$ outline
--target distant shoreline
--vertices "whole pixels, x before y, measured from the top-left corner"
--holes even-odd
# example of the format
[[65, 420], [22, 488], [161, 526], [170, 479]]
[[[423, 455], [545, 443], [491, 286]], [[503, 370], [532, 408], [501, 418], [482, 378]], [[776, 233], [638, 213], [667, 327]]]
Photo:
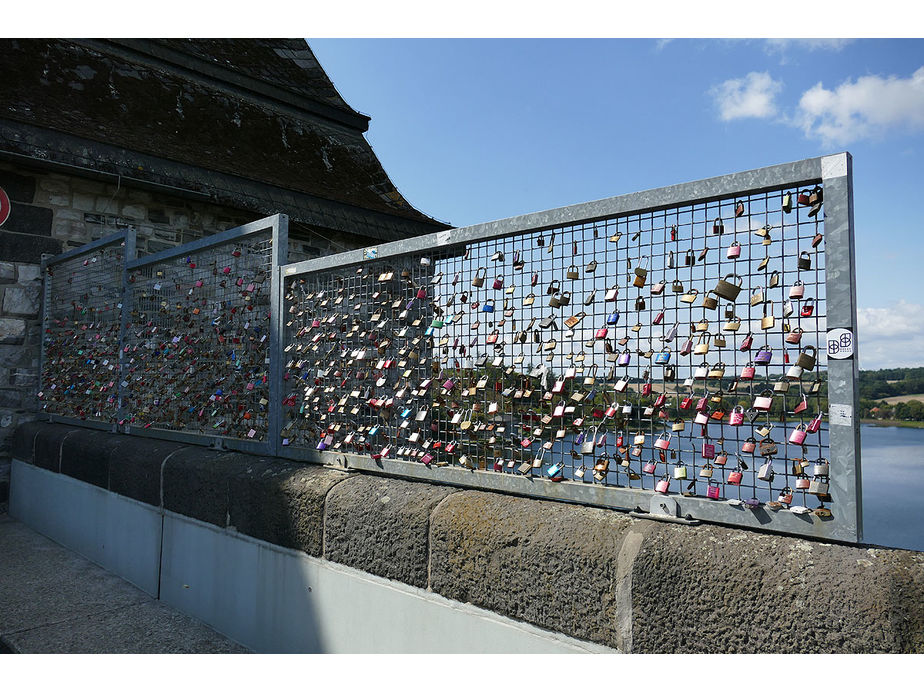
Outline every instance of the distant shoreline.
[[908, 421], [885, 419], [860, 419], [861, 424], [867, 424], [882, 427], [892, 427], [915, 428], [924, 428], [924, 421]]

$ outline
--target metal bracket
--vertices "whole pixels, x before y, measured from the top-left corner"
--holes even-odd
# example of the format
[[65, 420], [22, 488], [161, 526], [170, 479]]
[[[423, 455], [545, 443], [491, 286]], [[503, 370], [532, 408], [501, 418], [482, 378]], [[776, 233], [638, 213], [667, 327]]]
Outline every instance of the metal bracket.
[[701, 522], [688, 516], [684, 517], [680, 517], [680, 508], [675, 498], [668, 496], [659, 495], [654, 496], [650, 499], [649, 510], [646, 512], [638, 510], [629, 513], [630, 516], [638, 518], [668, 522], [693, 526], [701, 524]]

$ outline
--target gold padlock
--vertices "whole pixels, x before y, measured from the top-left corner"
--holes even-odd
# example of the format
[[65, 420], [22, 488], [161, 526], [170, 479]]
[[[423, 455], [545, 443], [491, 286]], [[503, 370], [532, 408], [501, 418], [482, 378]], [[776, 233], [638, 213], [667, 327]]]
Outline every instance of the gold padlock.
[[773, 303], [774, 302], [770, 301], [766, 304], [764, 304], [764, 315], [761, 320], [761, 329], [767, 330], [773, 328], [775, 324], [775, 319], [772, 313], [768, 314], [767, 309], [768, 303], [772, 312], [772, 307]]

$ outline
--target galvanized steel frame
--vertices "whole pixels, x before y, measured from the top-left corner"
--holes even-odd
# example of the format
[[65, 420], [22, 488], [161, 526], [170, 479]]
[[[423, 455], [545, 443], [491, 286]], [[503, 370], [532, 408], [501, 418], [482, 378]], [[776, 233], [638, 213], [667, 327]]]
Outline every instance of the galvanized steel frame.
[[[595, 201], [422, 236], [287, 265], [280, 268], [280, 283], [288, 277], [357, 265], [372, 259], [381, 260], [442, 247], [452, 247], [530, 232], [688, 204], [707, 202], [729, 196], [758, 193], [786, 186], [797, 187], [820, 183], [824, 185], [827, 318], [827, 328], [846, 327], [856, 336], [856, 304], [851, 155], [845, 152]], [[833, 517], [748, 508], [698, 497], [669, 496], [668, 511], [671, 516], [855, 543], [862, 540], [862, 522], [858, 404], [858, 363], [855, 351], [852, 359], [828, 361], [828, 404], [838, 406], [845, 415], [831, 422], [829, 433]], [[651, 491], [568, 482], [557, 483], [542, 479], [451, 467], [429, 469], [420, 463], [389, 459], [373, 460], [370, 456], [305, 449], [277, 448], [279, 454], [288, 458], [453, 485], [629, 510], [647, 510], [666, 498]], [[282, 315], [283, 303], [280, 295], [276, 313]], [[283, 352], [275, 352], [281, 368]]]

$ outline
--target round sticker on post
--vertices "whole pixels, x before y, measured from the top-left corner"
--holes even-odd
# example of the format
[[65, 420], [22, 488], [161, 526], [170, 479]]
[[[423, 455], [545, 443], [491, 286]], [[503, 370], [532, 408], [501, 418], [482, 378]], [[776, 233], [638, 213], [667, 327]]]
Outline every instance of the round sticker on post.
[[0, 187], [0, 226], [2, 226], [9, 217], [11, 210], [11, 204], [7, 193]]
[[829, 358], [840, 360], [852, 358], [855, 351], [855, 339], [852, 331], [845, 328], [835, 328], [827, 331], [827, 354]]

